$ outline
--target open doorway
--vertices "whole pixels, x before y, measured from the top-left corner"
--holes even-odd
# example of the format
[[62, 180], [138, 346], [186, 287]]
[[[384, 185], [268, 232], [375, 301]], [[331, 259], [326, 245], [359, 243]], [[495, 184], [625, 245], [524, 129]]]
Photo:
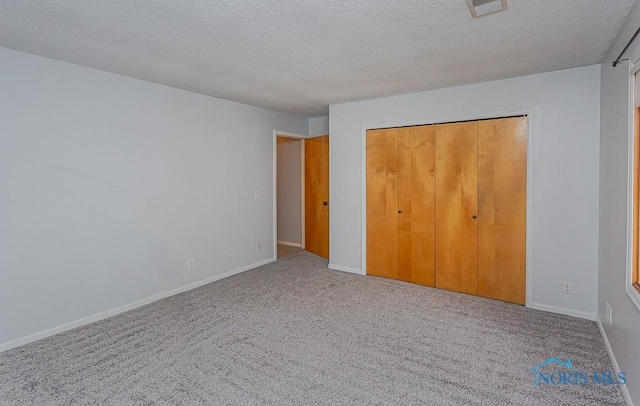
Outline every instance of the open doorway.
[[319, 136], [309, 138], [303, 135], [274, 131], [273, 148], [273, 258], [279, 259], [304, 250], [329, 260], [329, 135]]
[[276, 178], [275, 208], [276, 216], [276, 258], [280, 259], [297, 253], [303, 250], [305, 246], [305, 236], [304, 183], [305, 179], [304, 172], [304, 141], [302, 136], [276, 133], [276, 154], [275, 158]]

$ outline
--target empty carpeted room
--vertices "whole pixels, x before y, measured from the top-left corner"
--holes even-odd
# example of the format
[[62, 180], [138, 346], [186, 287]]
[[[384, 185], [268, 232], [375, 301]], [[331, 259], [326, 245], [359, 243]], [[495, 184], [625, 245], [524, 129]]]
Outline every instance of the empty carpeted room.
[[149, 1], [1, 0], [0, 5], [0, 405], [640, 405], [640, 3], [633, 0], [435, 0], [431, 1], [339, 0]]

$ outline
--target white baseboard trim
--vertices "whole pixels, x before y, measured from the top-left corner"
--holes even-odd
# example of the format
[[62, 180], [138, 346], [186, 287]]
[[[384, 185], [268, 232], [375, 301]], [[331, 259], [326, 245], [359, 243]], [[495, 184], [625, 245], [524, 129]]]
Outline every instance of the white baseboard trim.
[[198, 281], [183, 286], [172, 290], [160, 292], [140, 300], [92, 315], [55, 327], [4, 343], [0, 344], [0, 353], [47, 337], [111, 317], [149, 304], [164, 298], [188, 291], [207, 284], [253, 269], [275, 261], [274, 257], [242, 267]]
[[136, 308], [141, 307], [164, 298], [163, 291], [140, 300], [92, 315], [39, 332], [20, 338], [0, 344], [0, 352], [3, 352], [50, 336], [101, 320], [105, 319]]
[[[620, 373], [621, 371], [618, 363], [612, 349], [607, 336], [603, 325], [600, 319], [600, 317], [596, 317], [596, 321], [601, 335], [603, 339], [607, 352], [613, 367], [616, 375]], [[634, 406], [629, 393], [626, 385], [619, 385], [621, 391], [627, 405], [630, 406]]]
[[329, 263], [328, 267], [329, 269], [346, 272], [361, 275], [363, 275], [362, 271], [359, 269], [342, 266]]
[[547, 305], [543, 304], [536, 303], [532, 303], [527, 305], [528, 308], [566, 315], [589, 320], [596, 321], [596, 314], [594, 313], [583, 312], [561, 307]]
[[278, 240], [277, 243], [277, 244], [282, 245], [294, 247], [302, 248], [302, 244], [300, 243], [296, 243], [285, 241]]
[[198, 281], [183, 286], [169, 291], [164, 292], [164, 297], [168, 297], [191, 290], [199, 287], [222, 279], [247, 271], [276, 261], [274, 257], [261, 261], [242, 267], [220, 274]]

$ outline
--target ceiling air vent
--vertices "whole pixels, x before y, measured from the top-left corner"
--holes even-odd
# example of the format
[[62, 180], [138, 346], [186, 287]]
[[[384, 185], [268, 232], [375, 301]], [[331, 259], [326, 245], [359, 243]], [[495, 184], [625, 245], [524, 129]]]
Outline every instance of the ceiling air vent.
[[471, 11], [473, 18], [475, 18], [483, 16], [500, 11], [503, 11], [507, 9], [507, 0], [467, 0], [468, 5]]

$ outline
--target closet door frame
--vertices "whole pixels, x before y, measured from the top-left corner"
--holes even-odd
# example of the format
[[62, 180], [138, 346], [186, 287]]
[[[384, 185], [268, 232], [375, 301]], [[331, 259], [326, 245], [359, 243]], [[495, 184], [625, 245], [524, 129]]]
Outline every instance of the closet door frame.
[[426, 118], [418, 121], [404, 121], [373, 123], [361, 127], [361, 151], [362, 155], [361, 172], [361, 183], [362, 187], [361, 202], [362, 217], [361, 222], [361, 267], [360, 274], [367, 275], [367, 270], [366, 258], [367, 254], [366, 245], [367, 218], [366, 207], [367, 200], [366, 179], [367, 175], [366, 171], [367, 153], [366, 149], [367, 143], [367, 130], [399, 127], [442, 124], [458, 122], [505, 118], [516, 116], [527, 116], [527, 182], [526, 221], [526, 265], [525, 269], [526, 279], [526, 307], [536, 307], [533, 301], [533, 281], [534, 277], [533, 248], [534, 223], [533, 218], [534, 207], [533, 203], [535, 194], [534, 187], [535, 158], [534, 150], [535, 126], [535, 109], [531, 108], [521, 109], [466, 116], [446, 117], [435, 119]]

